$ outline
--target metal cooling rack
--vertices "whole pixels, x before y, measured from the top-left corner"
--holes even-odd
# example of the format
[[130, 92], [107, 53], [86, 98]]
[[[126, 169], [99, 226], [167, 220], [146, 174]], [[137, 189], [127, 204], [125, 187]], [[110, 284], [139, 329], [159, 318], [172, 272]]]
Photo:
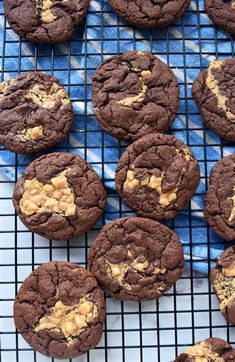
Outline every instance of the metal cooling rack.
[[[0, 193], [0, 310], [1, 362], [38, 362], [51, 360], [33, 351], [28, 346], [14, 328], [12, 309], [14, 297], [22, 281], [35, 267], [49, 260], [69, 260], [86, 265], [88, 247], [100, 229], [103, 223], [118, 217], [132, 214], [117, 195], [113, 187], [113, 179], [115, 166], [126, 144], [115, 140], [111, 136], [102, 133], [94, 118], [91, 103], [91, 78], [97, 66], [108, 56], [134, 49], [151, 51], [171, 66], [177, 76], [181, 91], [181, 103], [178, 115], [171, 132], [189, 145], [192, 149], [200, 163], [202, 176], [200, 185], [195, 196], [186, 210], [169, 223], [179, 235], [187, 251], [184, 276], [158, 302], [154, 301], [143, 303], [123, 303], [107, 298], [107, 315], [103, 337], [98, 348], [73, 361], [82, 362], [169, 362], [186, 347], [202, 339], [212, 336], [223, 338], [235, 344], [235, 332], [225, 322], [218, 309], [218, 304], [209, 284], [206, 271], [212, 262], [212, 248], [222, 245], [221, 240], [210, 231], [202, 217], [202, 200], [207, 187], [207, 179], [211, 168], [218, 159], [235, 151], [231, 145], [222, 141], [210, 131], [204, 128], [192, 97], [190, 88], [193, 80], [201, 69], [214, 57], [234, 57], [234, 44], [230, 36], [214, 28], [205, 13], [203, 0], [193, 1], [184, 17], [167, 29], [143, 30], [133, 29], [117, 18], [105, 1], [92, 0], [86, 23], [78, 29], [71, 42], [58, 46], [34, 45], [20, 38], [11, 30], [4, 17], [3, 5], [0, 1], [0, 67], [3, 80], [28, 70], [42, 70], [55, 75], [67, 87], [74, 104], [75, 118], [73, 127], [67, 140], [59, 145], [56, 149], [80, 154], [91, 163], [102, 178], [108, 191], [108, 205], [102, 220], [86, 235], [74, 241], [57, 242], [45, 239], [28, 231], [16, 217], [11, 201], [14, 184], [22, 170], [36, 154], [30, 158], [20, 155], [14, 155], [0, 147], [0, 174]], [[204, 250], [204, 258], [193, 257], [194, 245]]]

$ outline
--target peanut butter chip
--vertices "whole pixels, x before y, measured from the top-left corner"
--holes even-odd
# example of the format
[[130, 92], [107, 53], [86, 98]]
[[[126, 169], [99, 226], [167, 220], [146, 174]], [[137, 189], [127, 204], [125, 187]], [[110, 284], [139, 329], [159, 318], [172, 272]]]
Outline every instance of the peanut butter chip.
[[230, 120], [233, 124], [235, 121], [235, 114], [228, 108], [227, 103], [227, 97], [221, 94], [220, 91], [218, 82], [214, 75], [213, 76], [212, 71], [215, 69], [219, 69], [222, 65], [224, 61], [225, 60], [214, 60], [210, 65], [208, 69], [208, 74], [206, 80], [206, 84], [212, 93], [216, 96], [217, 100], [218, 107], [224, 111], [228, 120]]
[[41, 14], [41, 20], [45, 23], [51, 23], [56, 20], [56, 16], [54, 15], [53, 15], [52, 11], [48, 9], [49, 10], [44, 10]]
[[148, 186], [149, 187], [156, 190], [159, 194], [160, 195], [159, 202], [160, 204], [163, 208], [168, 206], [169, 204], [177, 199], [177, 195], [178, 187], [173, 188], [172, 190], [166, 193], [163, 192], [162, 189], [161, 185], [164, 174], [164, 171], [161, 175], [161, 177], [157, 178], [156, 177], [152, 175], [150, 178], [150, 180]]
[[213, 284], [215, 290], [220, 303], [220, 308], [222, 312], [226, 307], [228, 305], [235, 300], [235, 263], [232, 263], [231, 266], [222, 268], [221, 272], [218, 273], [215, 280]]
[[136, 270], [140, 272], [144, 272], [147, 267], [148, 269], [149, 263], [146, 259], [143, 263], [137, 262], [136, 260], [131, 264], [131, 268], [132, 267]]
[[152, 273], [156, 275], [161, 274], [165, 274], [166, 272], [166, 268], [164, 267], [155, 267], [153, 272]]
[[[127, 173], [126, 181], [124, 183], [124, 189], [127, 189], [132, 190], [136, 188], [143, 187], [148, 187], [152, 189], [155, 189], [158, 194], [160, 195], [159, 198], [159, 202], [160, 204], [163, 208], [168, 206], [169, 204], [177, 199], [177, 196], [178, 186], [174, 188], [166, 193], [165, 194], [162, 190], [162, 181], [164, 176], [164, 172], [162, 172], [160, 177], [158, 177], [158, 178], [153, 175], [142, 180], [140, 180], [136, 179], [134, 174], [133, 167], [130, 167], [133, 169], [128, 170]], [[181, 150], [177, 149], [176, 152], [178, 155], [182, 157], [188, 162], [193, 159], [190, 150], [186, 148], [182, 148]]]
[[11, 85], [13, 85], [15, 81], [14, 79], [10, 79], [12, 80], [0, 83], [0, 100], [2, 100], [9, 89], [10, 89]]
[[127, 171], [127, 176], [126, 180], [124, 184], [124, 189], [128, 189], [132, 190], [136, 188], [143, 187], [148, 187], [152, 189], [155, 189], [156, 191], [159, 195], [159, 203], [163, 208], [168, 206], [169, 204], [177, 199], [177, 195], [178, 187], [173, 188], [172, 190], [165, 193], [162, 190], [162, 186], [161, 186], [164, 175], [164, 172], [162, 172], [161, 176], [157, 178], [153, 175], [140, 181], [134, 177], [134, 171], [130, 170]]
[[117, 280], [119, 284], [123, 286], [125, 289], [130, 290], [131, 288], [130, 284], [125, 282], [124, 283], [124, 278], [129, 268], [130, 268], [128, 264], [126, 263], [114, 264], [107, 262], [107, 272], [113, 279]]
[[234, 195], [230, 198], [232, 201], [232, 207], [228, 221], [231, 221], [229, 222], [233, 221], [233, 220], [235, 217], [235, 187], [233, 187], [233, 189]]
[[42, 107], [47, 109], [51, 109], [54, 107], [56, 100], [61, 100], [62, 104], [67, 104], [70, 102], [68, 96], [65, 91], [61, 86], [56, 83], [53, 83], [49, 91], [47, 93], [43, 90], [41, 85], [37, 84], [34, 85], [29, 91], [25, 98], [31, 100], [35, 103]]
[[43, 127], [41, 126], [35, 126], [37, 127], [30, 128], [23, 130], [19, 135], [18, 133], [17, 137], [20, 141], [25, 142], [34, 140], [43, 135]]
[[53, 14], [51, 10], [50, 9], [56, 4], [51, 0], [36, 0], [36, 10], [37, 12], [40, 16], [42, 22], [45, 23], [51, 23], [57, 19], [57, 17]]
[[141, 87], [142, 87], [140, 92], [138, 95], [130, 97], [117, 101], [117, 103], [123, 106], [130, 107], [135, 103], [139, 103], [143, 102], [145, 95], [146, 94], [148, 89], [147, 85], [145, 85], [144, 80], [144, 78], [151, 75], [151, 72], [147, 70], [143, 71], [139, 70], [141, 69], [132, 68], [131, 70], [140, 74], [139, 78], [141, 82]]
[[235, 277], [235, 262], [231, 263], [228, 267], [223, 267], [222, 269], [222, 273], [228, 277]]
[[135, 178], [134, 173], [132, 170], [128, 170], [127, 172], [127, 176], [126, 180], [124, 184], [124, 189], [129, 189], [131, 190], [136, 188], [140, 186], [140, 182], [139, 180]]
[[178, 154], [182, 157], [184, 157], [187, 162], [188, 162], [193, 159], [193, 158], [189, 149], [188, 148], [184, 148], [180, 150], [178, 149], [176, 150], [177, 154]]
[[65, 305], [60, 301], [57, 302], [52, 309], [50, 314], [41, 318], [37, 324], [34, 329], [36, 333], [37, 332], [47, 329], [57, 329], [61, 330], [66, 338], [78, 336], [87, 326], [91, 322], [94, 320], [98, 313], [97, 306], [92, 302], [88, 300], [89, 296], [88, 294], [80, 299], [78, 303], [72, 306]]
[[[125, 262], [122, 262], [118, 264], [113, 264], [109, 262], [107, 262], [107, 273], [114, 279], [118, 281], [120, 285], [122, 285], [125, 289], [130, 290], [131, 290], [131, 285], [128, 283], [124, 281], [125, 276], [128, 271], [128, 270], [132, 270], [135, 272], [140, 272], [145, 273], [146, 270], [149, 266], [149, 262], [145, 259], [144, 262], [138, 262], [138, 259], [134, 259], [132, 263], [129, 264]], [[155, 268], [153, 272], [153, 274], [161, 274], [166, 272], [166, 268]], [[130, 253], [129, 250], [128, 253]]]
[[42, 212], [50, 212], [62, 214], [65, 216], [71, 216], [75, 214], [76, 207], [73, 193], [67, 181], [67, 169], [55, 177], [51, 179], [51, 183], [47, 184], [44, 184], [40, 182], [35, 178], [31, 180], [26, 180], [24, 184], [24, 192], [22, 197], [20, 201], [20, 208], [22, 213], [29, 216], [35, 213]]
[[224, 362], [224, 359], [220, 357], [218, 353], [214, 352], [209, 344], [206, 344], [203, 340], [203, 342], [197, 344], [189, 348], [184, 352], [187, 354], [195, 358], [195, 362], [206, 362], [211, 361], [220, 362]]
[[141, 51], [137, 51], [138, 56], [139, 55], [144, 56], [147, 55], [145, 53]]

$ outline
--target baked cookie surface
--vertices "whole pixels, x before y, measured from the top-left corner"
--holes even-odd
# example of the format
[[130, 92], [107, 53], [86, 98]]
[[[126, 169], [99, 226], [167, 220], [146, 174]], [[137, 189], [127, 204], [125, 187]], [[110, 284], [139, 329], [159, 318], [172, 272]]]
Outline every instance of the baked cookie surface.
[[17, 213], [21, 220], [30, 230], [50, 239], [63, 240], [73, 238], [82, 234], [89, 230], [96, 222], [103, 212], [106, 202], [106, 192], [97, 174], [87, 162], [79, 156], [68, 153], [59, 152], [42, 156], [35, 160], [27, 167], [22, 176], [16, 184], [13, 196], [13, 202]]
[[182, 246], [178, 237], [172, 230], [156, 221], [144, 218], [129, 217], [117, 219], [105, 225], [91, 246], [89, 253], [89, 266], [90, 270], [107, 293], [120, 300], [149, 300], [158, 298], [176, 282], [181, 276], [184, 263], [184, 259]]
[[175, 117], [179, 106], [179, 87], [175, 76], [171, 69], [159, 59], [149, 52], [131, 51], [118, 56], [112, 57], [108, 59], [98, 67], [92, 81], [92, 101], [96, 117], [102, 129], [117, 138], [129, 140], [135, 140], [154, 131], [166, 133]]
[[206, 11], [211, 20], [213, 21], [215, 25], [225, 30], [235, 36], [235, 4], [234, 0], [205, 0], [205, 5]]
[[216, 267], [211, 269], [210, 274], [210, 280], [213, 286], [220, 305], [220, 309], [225, 319], [231, 324], [235, 324], [235, 245], [225, 250], [218, 259]]
[[213, 362], [231, 362], [235, 361], [235, 351], [230, 344], [219, 338], [213, 338], [209, 338], [203, 341], [199, 342], [193, 346], [188, 348], [185, 352], [181, 354], [176, 358], [174, 362], [204, 362], [208, 361]]
[[63, 140], [69, 132], [73, 118], [73, 110], [71, 102], [66, 91], [56, 78], [39, 72], [32, 72], [28, 73], [24, 73], [15, 78], [0, 84], [0, 143], [13, 152], [24, 153], [30, 153], [43, 150], [50, 147]]
[[229, 241], [235, 239], [235, 154], [225, 157], [218, 161], [212, 169], [209, 181], [209, 187], [206, 195], [205, 202], [204, 214], [206, 219], [209, 224], [218, 235], [222, 238]]
[[56, 262], [54, 261], [43, 264], [32, 272], [24, 281], [16, 297], [14, 305], [14, 315], [15, 325], [24, 339], [37, 351], [49, 357], [60, 359], [65, 359], [74, 358], [84, 353], [97, 345], [102, 335], [105, 312], [105, 305], [102, 291], [98, 287], [97, 282], [90, 272], [86, 270], [77, 264], [66, 262]]
[[194, 82], [192, 92], [194, 98], [200, 110], [204, 123], [221, 137], [229, 141], [235, 141], [235, 58], [227, 58], [229, 59], [216, 60], [211, 63], [209, 67], [200, 73]]
[[32, 42], [45, 43], [58, 43], [63, 42], [71, 38], [75, 30], [76, 26], [80, 24], [85, 16], [89, 5], [89, 0], [26, 0], [22, 1], [8, 0], [4, 0], [5, 13], [12, 28], [18, 35], [23, 37]]
[[174, 0], [170, 1], [154, 0], [155, 1], [147, 0], [109, 0], [109, 3], [113, 10], [118, 16], [122, 18], [128, 23], [134, 25], [132, 26], [149, 28], [166, 26], [172, 23], [178, 19], [186, 10], [189, 5], [190, 0]]
[[158, 220], [173, 218], [186, 204], [191, 198], [199, 184], [200, 174], [199, 166], [190, 149], [184, 144], [173, 136], [160, 134], [151, 134], [143, 137], [127, 147], [121, 157], [116, 170], [116, 174], [115, 178], [117, 191], [127, 204], [131, 208], [140, 216]]

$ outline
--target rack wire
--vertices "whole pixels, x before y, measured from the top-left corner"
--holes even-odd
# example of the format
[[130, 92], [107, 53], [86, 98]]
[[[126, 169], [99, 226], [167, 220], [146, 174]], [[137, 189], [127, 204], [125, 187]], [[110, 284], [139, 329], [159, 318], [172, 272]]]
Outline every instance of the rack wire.
[[[234, 57], [234, 43], [228, 34], [218, 30], [212, 25], [204, 11], [204, 4], [203, 0], [193, 1], [183, 17], [167, 29], [141, 30], [129, 27], [112, 12], [106, 1], [92, 0], [87, 19], [83, 26], [79, 27], [70, 42], [57, 46], [34, 45], [18, 37], [10, 28], [4, 16], [3, 2], [0, 2], [0, 65], [2, 81], [28, 70], [41, 70], [55, 75], [67, 88], [73, 101], [75, 117], [72, 129], [68, 138], [55, 149], [79, 154], [92, 164], [103, 180], [108, 192], [108, 204], [104, 216], [92, 230], [85, 235], [73, 241], [58, 242], [45, 239], [27, 230], [17, 218], [11, 202], [11, 198], [14, 185], [23, 169], [33, 159], [40, 154], [35, 154], [30, 157], [11, 153], [0, 147], [0, 312], [1, 362], [38, 362], [51, 360], [31, 350], [14, 328], [12, 308], [15, 295], [24, 278], [37, 266], [49, 260], [65, 260], [77, 262], [86, 267], [88, 247], [104, 223], [121, 216], [133, 214], [116, 194], [113, 184], [115, 166], [126, 145], [101, 132], [95, 120], [91, 102], [91, 78], [97, 66], [106, 58], [133, 49], [151, 51], [171, 66], [177, 77], [180, 85], [180, 110], [170, 132], [189, 145], [199, 161], [201, 170], [201, 183], [190, 204], [184, 211], [168, 224], [178, 233], [185, 248], [186, 265], [183, 277], [160, 300], [141, 303], [115, 301], [107, 297], [107, 316], [102, 340], [96, 349], [73, 361], [80, 362], [148, 362], [152, 361], [165, 362], [172, 361], [185, 347], [210, 336], [221, 337], [235, 344], [235, 333], [233, 328], [228, 326], [219, 311], [217, 302], [208, 280], [207, 272], [214, 260], [214, 251], [219, 249], [223, 243], [208, 227], [202, 216], [203, 200], [211, 167], [222, 157], [233, 152], [234, 148], [231, 144], [222, 141], [202, 124], [197, 108], [191, 96], [191, 88], [192, 82], [201, 69], [207, 66], [212, 57]], [[199, 249], [204, 257], [195, 257], [195, 246]]]

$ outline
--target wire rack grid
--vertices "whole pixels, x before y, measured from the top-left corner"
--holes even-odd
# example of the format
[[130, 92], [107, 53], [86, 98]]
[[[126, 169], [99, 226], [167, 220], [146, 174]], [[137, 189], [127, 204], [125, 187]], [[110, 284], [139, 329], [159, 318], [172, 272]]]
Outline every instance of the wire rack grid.
[[16, 217], [11, 201], [11, 197], [14, 185], [25, 166], [38, 155], [26, 156], [13, 154], [0, 147], [0, 318], [1, 362], [41, 362], [49, 359], [33, 351], [15, 330], [12, 312], [13, 301], [19, 287], [24, 279], [35, 267], [49, 260], [69, 260], [87, 266], [87, 252], [90, 244], [104, 223], [119, 217], [132, 214], [115, 192], [114, 185], [114, 173], [117, 162], [126, 145], [101, 132], [95, 120], [91, 103], [91, 78], [98, 65], [109, 56], [135, 49], [151, 51], [172, 67], [180, 83], [180, 110], [172, 128], [171, 132], [190, 146], [199, 161], [201, 170], [201, 183], [190, 204], [184, 211], [168, 224], [178, 233], [184, 245], [186, 264], [183, 277], [160, 300], [142, 303], [119, 302], [106, 297], [107, 315], [102, 339], [97, 348], [74, 361], [81, 362], [170, 362], [187, 346], [207, 337], [214, 336], [223, 338], [235, 344], [235, 334], [233, 329], [226, 324], [219, 311], [217, 302], [208, 280], [208, 269], [215, 259], [215, 250], [220, 250], [224, 244], [208, 227], [202, 217], [203, 197], [206, 191], [208, 176], [212, 167], [218, 159], [233, 152], [232, 145], [222, 141], [202, 124], [197, 108], [191, 96], [191, 85], [198, 72], [216, 57], [234, 57], [234, 44], [229, 35], [214, 28], [204, 11], [204, 2], [200, 0], [192, 2], [184, 16], [168, 29], [140, 30], [129, 27], [112, 12], [106, 1], [92, 0], [88, 15], [83, 26], [78, 28], [70, 42], [56, 46], [34, 45], [18, 37], [10, 28], [4, 16], [3, 2], [0, 2], [0, 67], [3, 81], [22, 72], [32, 70], [40, 70], [56, 76], [67, 88], [73, 102], [75, 115], [72, 129], [67, 139], [58, 145], [57, 150], [72, 152], [80, 155], [90, 162], [102, 178], [108, 193], [108, 203], [104, 216], [89, 233], [73, 241], [58, 242], [45, 239], [28, 231]]

